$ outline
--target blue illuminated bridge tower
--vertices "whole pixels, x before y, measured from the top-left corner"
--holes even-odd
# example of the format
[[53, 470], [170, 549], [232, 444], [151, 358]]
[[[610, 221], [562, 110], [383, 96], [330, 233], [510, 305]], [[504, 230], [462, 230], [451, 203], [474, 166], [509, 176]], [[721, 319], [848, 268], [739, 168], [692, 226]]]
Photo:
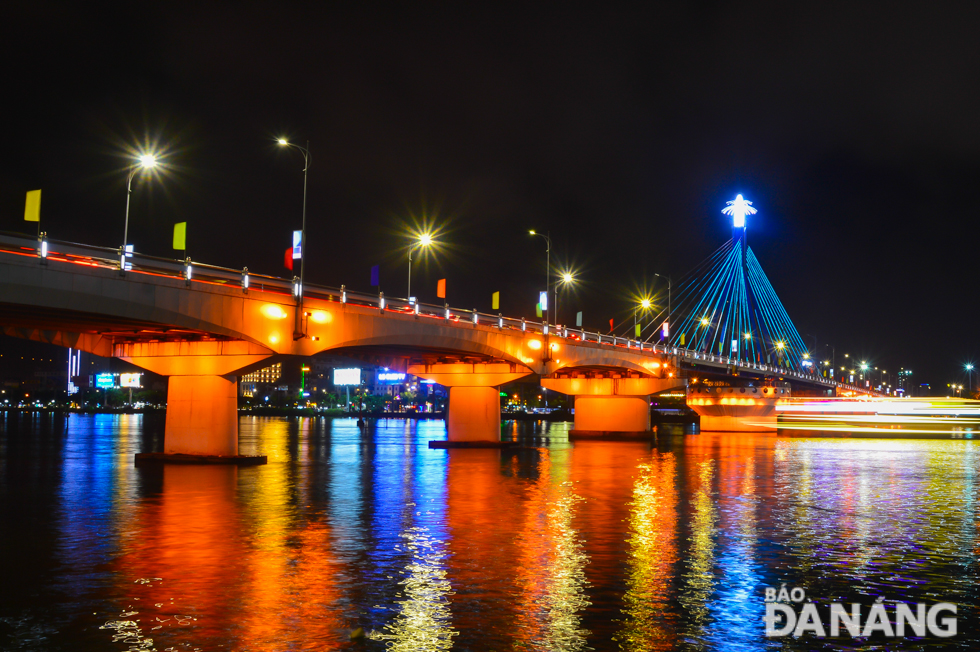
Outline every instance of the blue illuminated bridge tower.
[[674, 346], [687, 348], [708, 356], [720, 356], [734, 361], [770, 365], [790, 371], [805, 372], [813, 370], [810, 354], [746, 240], [746, 217], [758, 211], [740, 194], [721, 211], [733, 219], [733, 236], [679, 283], [674, 313], [676, 326], [672, 325], [670, 343]]

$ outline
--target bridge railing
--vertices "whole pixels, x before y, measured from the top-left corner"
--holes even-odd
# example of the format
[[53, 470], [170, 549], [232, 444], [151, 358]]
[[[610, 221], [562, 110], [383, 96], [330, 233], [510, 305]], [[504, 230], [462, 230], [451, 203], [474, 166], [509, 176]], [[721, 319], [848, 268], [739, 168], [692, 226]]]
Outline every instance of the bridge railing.
[[[442, 320], [454, 326], [481, 325], [546, 335], [607, 346], [635, 349], [639, 353], [674, 356], [690, 362], [701, 361], [796, 378], [828, 386], [861, 391], [865, 390], [824, 378], [814, 373], [804, 373], [769, 364], [753, 362], [689, 349], [558, 325], [495, 314], [424, 303], [396, 297], [385, 297], [383, 293], [373, 294], [347, 290], [345, 286], [333, 287], [309, 284], [304, 288], [298, 288], [299, 278], [288, 279], [251, 272], [246, 268], [239, 270], [197, 262], [153, 256], [133, 251], [126, 256], [126, 270], [120, 273], [134, 272], [183, 279], [189, 284], [195, 282], [258, 290], [294, 296], [301, 290], [305, 297], [377, 308]], [[48, 261], [61, 261], [95, 267], [118, 270], [122, 256], [121, 248], [110, 248], [0, 231], [0, 252], [38, 258], [42, 264]]]

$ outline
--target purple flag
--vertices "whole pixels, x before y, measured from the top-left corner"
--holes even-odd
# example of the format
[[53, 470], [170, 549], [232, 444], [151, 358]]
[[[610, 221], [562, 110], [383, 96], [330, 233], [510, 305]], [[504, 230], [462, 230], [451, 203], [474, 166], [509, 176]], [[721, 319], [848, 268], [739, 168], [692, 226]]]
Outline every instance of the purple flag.
[[379, 279], [379, 267], [380, 266], [376, 265], [371, 268], [371, 286], [380, 286]]

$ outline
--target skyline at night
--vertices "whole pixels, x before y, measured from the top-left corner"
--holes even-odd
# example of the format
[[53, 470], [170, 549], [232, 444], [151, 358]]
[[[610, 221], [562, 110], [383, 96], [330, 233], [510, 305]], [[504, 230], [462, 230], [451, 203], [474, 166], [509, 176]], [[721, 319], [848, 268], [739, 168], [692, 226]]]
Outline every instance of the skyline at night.
[[[416, 251], [411, 287], [422, 301], [436, 303], [436, 280], [446, 278], [450, 305], [490, 312], [491, 296], [499, 290], [501, 313], [533, 319], [545, 272], [544, 242], [528, 235], [529, 228], [551, 235], [553, 267], [575, 269], [574, 291], [561, 294], [559, 322], [571, 323], [580, 309], [590, 330], [630, 320], [635, 295], [666, 303], [665, 275], [678, 280], [731, 237], [731, 220], [720, 212], [738, 193], [754, 203], [747, 238], [801, 336], [817, 339], [816, 356], [830, 357], [824, 345], [895, 373], [903, 366], [940, 393], [946, 382], [966, 382], [965, 364], [977, 362], [972, 334], [976, 311], [968, 297], [975, 264], [972, 183], [979, 169], [980, 133], [973, 119], [980, 100], [972, 88], [978, 53], [968, 14], [939, 7], [890, 5], [887, 14], [873, 8], [653, 7], [646, 12], [521, 12], [429, 7], [394, 11], [220, 4], [203, 7], [16, 7], [3, 30], [6, 87], [18, 90], [0, 174], [0, 231], [31, 232], [23, 217], [25, 192], [42, 188], [41, 227], [51, 238], [114, 247], [123, 240], [127, 166], [144, 149], [160, 154], [159, 171], [134, 179], [128, 239], [141, 253], [170, 257], [173, 224], [187, 222], [187, 255], [196, 261], [288, 277], [281, 259], [302, 219], [303, 159], [276, 144], [279, 137], [310, 146], [306, 282], [369, 291], [375, 264], [386, 296], [406, 295], [411, 231], [432, 228], [441, 247]], [[732, 45], [732, 29], [746, 36]]]

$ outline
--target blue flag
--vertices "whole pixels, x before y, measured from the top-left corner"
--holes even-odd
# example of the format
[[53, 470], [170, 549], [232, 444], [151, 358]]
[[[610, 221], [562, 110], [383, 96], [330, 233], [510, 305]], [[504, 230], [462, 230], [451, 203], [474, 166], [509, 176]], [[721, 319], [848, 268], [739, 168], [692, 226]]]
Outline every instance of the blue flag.
[[380, 266], [376, 265], [371, 268], [371, 286], [380, 286], [379, 279], [379, 267]]

